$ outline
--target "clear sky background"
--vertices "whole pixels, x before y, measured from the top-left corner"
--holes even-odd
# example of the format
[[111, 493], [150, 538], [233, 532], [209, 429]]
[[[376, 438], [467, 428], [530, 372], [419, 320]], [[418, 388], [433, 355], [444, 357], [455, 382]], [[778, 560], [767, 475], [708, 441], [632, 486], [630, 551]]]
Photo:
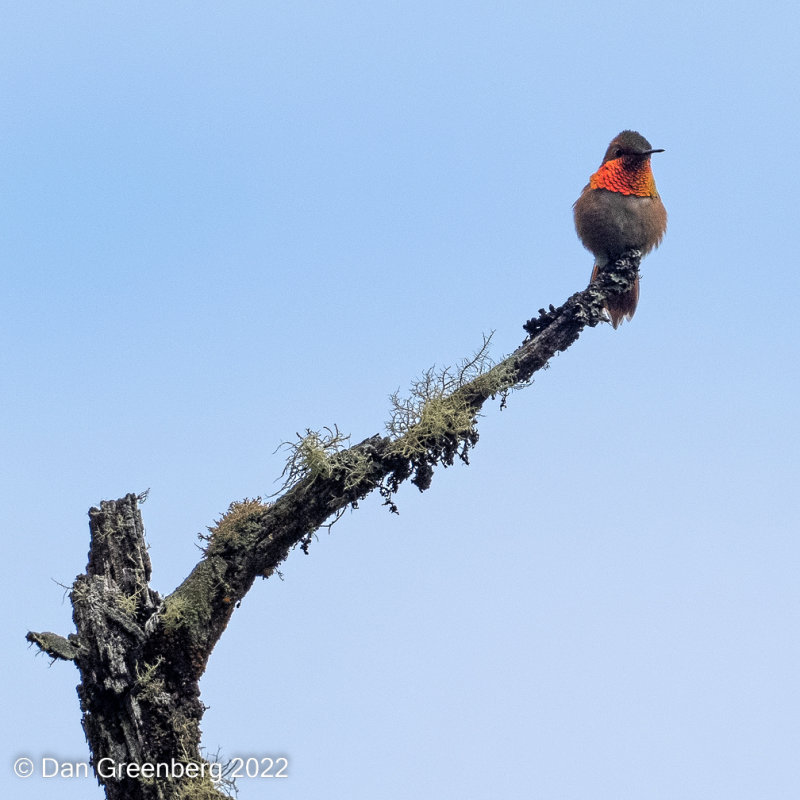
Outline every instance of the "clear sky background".
[[2, 789], [13, 798], [102, 798], [94, 780], [18, 780], [10, 769], [18, 755], [86, 761], [73, 666], [36, 655], [23, 639], [27, 630], [73, 631], [63, 587], [85, 570], [90, 505], [151, 488], [143, 510], [157, 590], [169, 594], [199, 558], [196, 536], [235, 500], [275, 492], [285, 456], [275, 448], [301, 430], [336, 425], [356, 441], [383, 430], [391, 394], [428, 367], [468, 356], [491, 330], [498, 359], [521, 343], [523, 321], [587, 285], [593, 261], [574, 235], [571, 206], [615, 133], [633, 127], [666, 152], [652, 161], [669, 217], [667, 239], [644, 263], [640, 307], [632, 324], [589, 330], [502, 411], [488, 403], [471, 465], [437, 471], [430, 492], [403, 487], [394, 517], [373, 496], [283, 565], [283, 577], [256, 583], [213, 654], [202, 682], [204, 746], [225, 756], [284, 755], [291, 759], [287, 781], [241, 780], [239, 797], [603, 800], [784, 800], [800, 793], [800, 517], [798, 453], [797, 233], [800, 163], [798, 10], [796, 3], [456, 2], [3, 3], [0, 36], [0, 243], [3, 265], [0, 298], [0, 524], [4, 538]]

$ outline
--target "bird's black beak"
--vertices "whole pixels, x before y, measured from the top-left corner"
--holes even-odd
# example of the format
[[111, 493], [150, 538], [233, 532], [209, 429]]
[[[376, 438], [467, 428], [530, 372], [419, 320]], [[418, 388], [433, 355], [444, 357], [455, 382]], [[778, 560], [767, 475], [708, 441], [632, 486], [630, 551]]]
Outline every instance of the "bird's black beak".
[[651, 149], [641, 153], [642, 156], [652, 155], [650, 154], [665, 152], [665, 150], [663, 149]]

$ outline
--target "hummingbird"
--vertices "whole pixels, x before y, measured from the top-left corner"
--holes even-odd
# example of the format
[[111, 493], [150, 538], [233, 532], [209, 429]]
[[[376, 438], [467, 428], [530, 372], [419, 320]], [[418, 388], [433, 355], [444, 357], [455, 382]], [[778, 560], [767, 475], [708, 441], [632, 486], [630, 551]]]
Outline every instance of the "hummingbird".
[[[645, 255], [660, 244], [667, 227], [667, 213], [656, 188], [650, 162], [652, 154], [665, 151], [652, 148], [648, 140], [636, 131], [624, 130], [610, 142], [600, 167], [591, 177], [574, 206], [574, 220], [577, 233], [582, 243], [595, 257], [591, 281], [610, 263], [615, 261], [627, 250], [636, 249]], [[616, 330], [624, 318], [630, 320], [635, 313], [639, 296], [639, 279], [637, 274], [634, 286], [627, 293], [609, 297], [605, 306], [613, 327]]]

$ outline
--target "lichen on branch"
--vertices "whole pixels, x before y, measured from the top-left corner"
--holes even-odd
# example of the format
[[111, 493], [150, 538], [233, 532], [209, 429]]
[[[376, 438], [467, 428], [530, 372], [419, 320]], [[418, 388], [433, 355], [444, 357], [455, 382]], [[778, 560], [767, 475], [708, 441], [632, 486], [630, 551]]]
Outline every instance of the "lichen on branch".
[[475, 412], [468, 403], [466, 398], [456, 393], [459, 389], [480, 376], [487, 374], [494, 365], [489, 355], [489, 349], [492, 336], [484, 336], [482, 346], [470, 357], [464, 359], [455, 366], [438, 368], [434, 365], [412, 382], [408, 394], [403, 397], [398, 389], [390, 397], [391, 406], [390, 417], [386, 424], [386, 428], [392, 440], [391, 450], [410, 460], [427, 450], [431, 441], [445, 435], [453, 435], [459, 438], [471, 437], [475, 422]]
[[[38, 646], [40, 650], [48, 655], [54, 660], [75, 660], [78, 653], [78, 647], [76, 642], [57, 634], [50, 632], [28, 632], [26, 638], [29, 642]], [[73, 639], [77, 638], [72, 635]]]

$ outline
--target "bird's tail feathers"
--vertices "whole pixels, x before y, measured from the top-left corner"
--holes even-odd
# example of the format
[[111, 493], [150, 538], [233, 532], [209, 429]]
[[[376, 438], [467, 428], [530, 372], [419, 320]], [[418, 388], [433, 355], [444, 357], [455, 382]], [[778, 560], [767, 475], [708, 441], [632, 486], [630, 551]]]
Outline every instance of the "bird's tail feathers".
[[[635, 313], [638, 304], [639, 296], [639, 277], [637, 273], [632, 289], [622, 294], [612, 295], [606, 299], [605, 309], [609, 316], [613, 328], [617, 329], [624, 319], [631, 320]], [[601, 270], [606, 266], [607, 262], [600, 263], [596, 260], [592, 272], [591, 281], [594, 281]]]

